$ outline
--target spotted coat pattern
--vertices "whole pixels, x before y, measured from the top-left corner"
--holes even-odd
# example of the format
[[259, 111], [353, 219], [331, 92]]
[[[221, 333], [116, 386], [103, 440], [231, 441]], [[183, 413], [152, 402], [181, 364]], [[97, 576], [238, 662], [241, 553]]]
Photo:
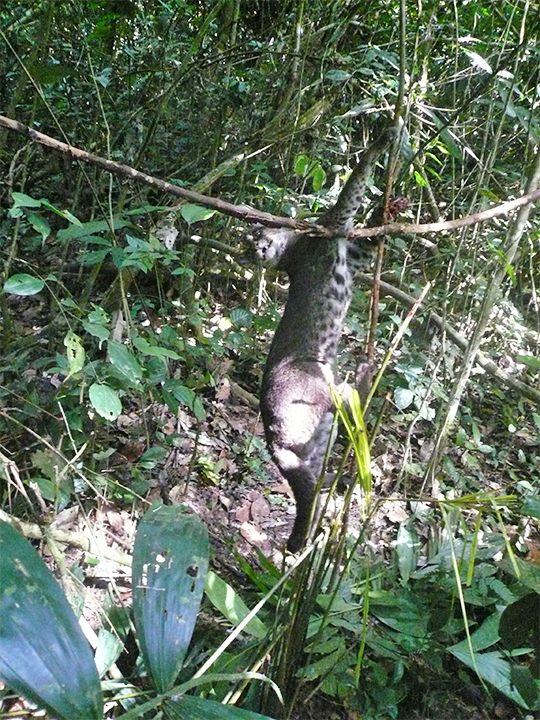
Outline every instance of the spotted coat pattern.
[[330, 439], [334, 410], [330, 389], [335, 383], [334, 364], [345, 318], [350, 304], [354, 273], [371, 267], [376, 245], [368, 240], [352, 242], [348, 238], [374, 161], [395, 135], [390, 130], [364, 152], [333, 207], [320, 217], [318, 223], [333, 231], [332, 237], [283, 229], [257, 228], [253, 234], [259, 258], [288, 274], [290, 282], [287, 303], [271, 345], [262, 380], [260, 404], [267, 443], [274, 461], [291, 486], [296, 502], [296, 518], [287, 546], [293, 553], [302, 548], [309, 534], [316, 498], [316, 485], [322, 470]]

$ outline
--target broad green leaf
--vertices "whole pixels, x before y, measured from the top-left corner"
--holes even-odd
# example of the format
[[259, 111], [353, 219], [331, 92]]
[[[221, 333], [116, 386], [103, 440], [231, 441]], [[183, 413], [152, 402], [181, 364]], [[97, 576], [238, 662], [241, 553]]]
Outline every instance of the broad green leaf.
[[[87, 237], [102, 232], [110, 232], [110, 223], [101, 219], [96, 221], [92, 221], [78, 225], [74, 224], [57, 232], [57, 239], [61, 242], [65, 242], [69, 240]], [[132, 224], [123, 218], [115, 217], [113, 220], [113, 229], [116, 230]]]
[[103, 384], [95, 383], [89, 387], [89, 398], [92, 405], [99, 415], [110, 421], [116, 420], [120, 414], [122, 409], [121, 402], [116, 392], [108, 386]]
[[540, 369], [540, 358], [535, 356], [521, 355], [516, 356], [516, 361], [525, 365], [529, 367], [534, 370]]
[[533, 592], [525, 595], [507, 607], [502, 614], [499, 625], [500, 637], [505, 648], [513, 650], [519, 647], [525, 647], [538, 648], [540, 641], [540, 594]]
[[47, 239], [51, 233], [51, 228], [49, 224], [45, 218], [38, 213], [27, 212], [27, 219], [32, 226], [41, 236], [43, 241]]
[[118, 341], [109, 341], [108, 348], [109, 359], [112, 365], [128, 380], [137, 382], [142, 379], [143, 373], [142, 368], [138, 361], [128, 348]]
[[497, 565], [506, 572], [515, 577], [524, 585], [535, 592], [540, 594], [540, 567], [531, 562], [527, 562], [514, 554], [513, 559], [506, 557]]
[[400, 525], [398, 532], [396, 544], [396, 548], [398, 559], [399, 568], [403, 584], [406, 584], [415, 570], [418, 562], [419, 543], [417, 534], [407, 521]]
[[110, 334], [110, 330], [106, 326], [99, 323], [84, 321], [83, 326], [86, 331], [93, 336], [98, 338], [102, 342], [108, 339]]
[[28, 274], [21, 273], [13, 275], [5, 281], [3, 290], [7, 293], [23, 296], [30, 296], [39, 293], [43, 288], [45, 284], [43, 281]]
[[229, 317], [232, 323], [237, 326], [241, 327], [245, 327], [250, 326], [253, 320], [253, 316], [251, 312], [245, 308], [234, 308], [231, 312]]
[[[463, 642], [447, 649], [451, 653], [468, 667], [475, 671], [481, 679], [494, 686], [499, 691], [522, 707], [529, 709], [537, 708], [540, 688], [528, 670], [530, 678], [529, 687], [535, 687], [534, 700], [534, 706], [529, 705], [530, 692], [527, 692], [527, 699], [519, 692], [514, 682], [515, 674], [515, 665], [508, 660], [512, 653], [502, 653], [498, 651], [471, 654], [469, 648]], [[523, 672], [528, 668], [522, 667], [520, 671], [520, 681], [525, 682]]]
[[[216, 608], [235, 626], [236, 626], [249, 614], [250, 610], [233, 588], [227, 583], [210, 570], [207, 575], [205, 592], [207, 597]], [[265, 638], [268, 633], [266, 626], [255, 615], [244, 628], [245, 633], [250, 634], [259, 639]]]
[[154, 468], [159, 460], [163, 460], [169, 452], [166, 448], [159, 446], [154, 446], [145, 451], [139, 460], [139, 465], [148, 469]]
[[345, 648], [345, 643], [342, 638], [341, 644], [342, 646], [333, 651], [323, 655], [323, 656], [302, 670], [302, 678], [308, 681], [313, 681], [322, 676], [325, 676], [333, 670], [339, 662], [343, 655]]
[[133, 556], [133, 604], [134, 620], [144, 662], [156, 690], [162, 694], [171, 688], [180, 670], [191, 639], [201, 600], [208, 568], [208, 536], [206, 528], [196, 515], [187, 515], [181, 507], [157, 505], [149, 510], [140, 521], [135, 540]]
[[296, 156], [294, 168], [295, 170], [295, 174], [299, 177], [305, 177], [307, 174], [309, 169], [310, 161], [309, 157], [304, 154]]
[[165, 716], [171, 720], [272, 720], [272, 718], [250, 711], [239, 708], [229, 705], [224, 705], [219, 702], [189, 695], [185, 695], [175, 700], [167, 700], [164, 704]]
[[144, 338], [140, 337], [136, 337], [133, 341], [134, 346], [141, 352], [148, 355], [158, 357], [165, 357], [178, 360], [182, 357], [174, 350], [156, 345], [152, 345]]
[[403, 410], [410, 406], [414, 399], [414, 395], [412, 391], [407, 388], [397, 387], [394, 391], [394, 400], [396, 404], [399, 409]]
[[199, 397], [198, 398], [193, 390], [183, 385], [181, 381], [173, 379], [169, 379], [164, 384], [164, 390], [171, 393], [179, 402], [188, 406], [194, 412], [196, 419], [203, 421], [206, 417], [206, 413]]
[[14, 202], [13, 207], [42, 207], [42, 200], [37, 200], [23, 193], [19, 192], [12, 192], [12, 198]]
[[370, 612], [382, 622], [409, 637], [425, 638], [428, 633], [427, 626], [429, 618], [423, 605], [417, 596], [405, 589], [397, 589], [393, 591], [382, 591], [370, 593]]
[[535, 497], [530, 497], [525, 499], [520, 509], [520, 513], [527, 516], [533, 517], [538, 520], [540, 520], [540, 499]]
[[215, 214], [215, 211], [195, 204], [187, 204], [182, 206], [181, 210], [181, 214], [184, 220], [190, 225], [196, 222], [207, 220]]
[[310, 173], [310, 177], [312, 178], [313, 190], [316, 192], [320, 191], [326, 181], [326, 173], [321, 165], [317, 163], [316, 165]]
[[516, 690], [523, 699], [527, 708], [538, 710], [540, 704], [539, 700], [540, 696], [540, 682], [533, 675], [529, 667], [523, 665], [511, 664], [510, 675], [511, 687]]
[[100, 263], [111, 253], [111, 249], [103, 249], [94, 251], [86, 252], [82, 255], [80, 260], [83, 265], [95, 265]]
[[0, 676], [5, 683], [60, 720], [99, 720], [102, 716], [102, 698], [98, 675], [91, 650], [67, 600], [53, 576], [32, 546], [7, 523], [0, 521], [0, 654]]
[[43, 450], [38, 449], [31, 456], [32, 467], [40, 470], [42, 474], [51, 482], [47, 482], [44, 478], [35, 478], [34, 480], [42, 490], [45, 498], [55, 502], [57, 509], [63, 509], [67, 504], [74, 490], [73, 477], [67, 466], [67, 462], [59, 455], [48, 449]]
[[72, 331], [68, 331], [64, 338], [64, 344], [66, 348], [66, 352], [69, 368], [69, 372], [67, 378], [79, 372], [83, 369], [85, 360], [85, 351], [80, 337]]
[[348, 81], [351, 77], [351, 73], [340, 69], [333, 69], [335, 70], [330, 70], [326, 72], [324, 78], [332, 82], [341, 83]]
[[103, 676], [117, 660], [123, 649], [123, 644], [117, 635], [104, 628], [101, 628], [98, 635], [98, 643], [96, 648], [95, 661], [99, 677]]

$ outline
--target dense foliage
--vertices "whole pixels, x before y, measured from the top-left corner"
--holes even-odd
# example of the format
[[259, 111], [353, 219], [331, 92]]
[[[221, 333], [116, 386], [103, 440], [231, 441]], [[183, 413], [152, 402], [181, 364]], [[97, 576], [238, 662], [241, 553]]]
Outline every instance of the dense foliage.
[[[377, 363], [386, 365], [365, 419], [351, 418], [348, 430], [363, 477], [362, 513], [350, 538], [333, 541], [309, 558], [263, 605], [257, 628], [220, 655], [215, 672], [263, 671], [282, 688], [285, 711], [268, 688], [222, 678], [202, 694], [271, 715], [305, 716], [412, 717], [428, 717], [450, 698], [447, 717], [475, 717], [474, 712], [519, 713], [539, 709], [538, 565], [538, 481], [540, 476], [539, 227], [534, 205], [452, 232], [387, 237], [374, 351]], [[0, 114], [72, 145], [184, 187], [277, 214], [309, 219], [334, 201], [358, 151], [392, 121], [401, 129], [401, 149], [372, 178], [366, 210], [387, 193], [410, 201], [399, 221], [421, 223], [455, 219], [501, 204], [539, 186], [540, 16], [536, 2], [368, 0], [238, 0], [104, 1], [4, 0], [0, 8]], [[101, 170], [0, 126], [0, 252], [2, 260], [0, 390], [0, 519], [24, 522], [25, 535], [43, 540], [76, 609], [87, 616], [90, 569], [106, 562], [98, 555], [74, 555], [61, 544], [85, 536], [114, 537], [112, 518], [138, 516], [158, 497], [189, 504], [216, 530], [215, 551], [238, 540], [241, 520], [219, 533], [216, 519], [227, 492], [256, 492], [278, 506], [254, 408], [267, 343], [283, 299], [282, 287], [257, 267], [241, 222]], [[230, 581], [252, 606], [279, 582], [280, 572], [262, 555], [229, 552]], [[225, 633], [221, 616], [238, 625], [216, 587], [207, 587], [208, 622], [198, 625], [180, 680], [187, 681]], [[370, 354], [368, 278], [360, 278], [340, 360], [343, 375], [366, 349]], [[121, 584], [106, 574], [109, 594], [92, 599], [94, 626], [112, 627], [123, 642], [129, 636]], [[120, 713], [120, 678], [128, 677], [141, 692], [148, 687], [140, 661], [119, 672], [120, 643], [105, 688], [108, 718]], [[427, 296], [406, 331], [403, 320], [424, 287]], [[370, 496], [369, 449], [371, 445], [374, 486]], [[2, 690], [6, 713], [12, 704], [8, 688]], [[67, 521], [71, 535], [53, 535]]]

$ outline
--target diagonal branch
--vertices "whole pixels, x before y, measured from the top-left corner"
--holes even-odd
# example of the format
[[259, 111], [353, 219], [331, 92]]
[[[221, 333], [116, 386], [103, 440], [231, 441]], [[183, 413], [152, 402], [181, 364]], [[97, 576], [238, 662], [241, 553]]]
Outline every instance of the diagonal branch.
[[[312, 222], [277, 216], [242, 205], [236, 205], [177, 186], [128, 166], [79, 149], [39, 132], [19, 122], [0, 115], [0, 126], [26, 136], [30, 139], [54, 150], [69, 155], [74, 159], [93, 165], [124, 179], [133, 180], [178, 197], [250, 223], [259, 223], [269, 227], [287, 227], [303, 231], [315, 232], [331, 236], [331, 231]], [[356, 229], [352, 234], [352, 238], [373, 237], [384, 235], [408, 234], [419, 235], [451, 231], [490, 220], [496, 217], [507, 215], [521, 207], [540, 200], [540, 188], [514, 200], [506, 202], [482, 212], [475, 213], [455, 220], [423, 224], [406, 224], [402, 223], [386, 224], [382, 226]]]

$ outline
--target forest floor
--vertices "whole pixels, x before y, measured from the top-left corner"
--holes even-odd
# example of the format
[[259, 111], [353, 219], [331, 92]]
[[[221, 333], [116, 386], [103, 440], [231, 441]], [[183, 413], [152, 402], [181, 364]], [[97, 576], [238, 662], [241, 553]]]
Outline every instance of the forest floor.
[[[202, 392], [205, 414], [202, 420], [181, 405], [175, 414], [166, 406], [155, 403], [144, 408], [144, 416], [138, 404], [127, 407], [104, 437], [95, 439], [95, 451], [116, 447], [100, 471], [112, 487], [123, 488], [121, 493], [104, 495], [99, 492], [83, 513], [82, 506], [71, 504], [56, 514], [51, 529], [83, 534], [91, 533], [101, 546], [126, 555], [131, 554], [137, 521], [153, 500], [184, 505], [204, 521], [210, 535], [212, 567], [238, 591], [249, 585], [239, 562], [239, 555], [256, 568], [261, 569], [260, 552], [278, 568], [284, 567], [283, 550], [293, 524], [295, 509], [292, 493], [269, 458], [264, 445], [264, 435], [255, 397], [238, 385], [242, 378], [231, 379], [225, 371], [215, 387]], [[397, 449], [401, 445], [389, 442], [383, 436], [374, 443], [372, 463], [373, 490], [377, 500], [376, 508], [369, 520], [369, 550], [382, 558], [388, 557], [400, 527], [410, 516], [408, 502], [397, 494], [397, 480], [402, 461]], [[97, 563], [88, 562], [82, 550], [58, 544], [64, 567], [76, 569], [74, 574], [83, 580], [84, 612], [88, 634], [97, 633], [102, 625], [102, 609], [113, 586], [116, 601], [129, 607], [131, 600], [131, 573], [128, 565], [103, 558]], [[435, 715], [422, 713], [423, 699], [402, 718], [408, 720], [511, 720], [518, 717], [510, 703], [502, 699], [487, 713], [465, 689], [463, 694], [449, 692], [446, 704]], [[141, 474], [138, 464], [146, 449], [148, 427], [167, 451], [151, 472], [150, 486], [144, 488], [144, 501], [138, 495], [137, 477]], [[294, 720], [325, 716], [341, 720], [352, 720], [352, 715], [318, 695]], [[355, 490], [348, 519], [349, 528], [354, 532], [364, 531], [361, 494]], [[59, 554], [44, 543], [41, 553], [51, 566], [58, 565]], [[343, 496], [337, 494], [332, 499], [327, 514], [327, 523], [338, 510]], [[256, 374], [246, 373], [245, 386], [255, 393], [258, 382]], [[63, 379], [29, 377], [29, 381], [50, 383], [56, 387]], [[70, 573], [63, 572], [61, 578], [65, 590], [70, 594]], [[334, 452], [335, 456], [343, 455], [345, 444], [338, 439]], [[80, 596], [81, 585], [71, 589]], [[419, 425], [419, 441], [424, 442]]]
[[[147, 501], [160, 500], [185, 505], [205, 522], [210, 535], [212, 567], [238, 589], [247, 582], [238, 562], [238, 553], [255, 567], [260, 567], [259, 551], [279, 567], [283, 567], [283, 549], [294, 520], [294, 500], [287, 484], [261, 451], [265, 463], [258, 472], [241, 467], [235, 449], [239, 435], [252, 435], [260, 450], [262, 446], [263, 430], [256, 408], [239, 399], [234, 392], [227, 393], [221, 388], [214, 399], [206, 401], [207, 418], [202, 424], [189, 413], [179, 410], [175, 418], [164, 405], [150, 409], [164, 432], [182, 432], [182, 443], [171, 451], [158, 471]], [[131, 553], [137, 521], [131, 505], [124, 507], [113, 501], [104, 501], [85, 519], [76, 506], [60, 511], [52, 528], [82, 533], [90, 520], [93, 535], [100, 544], [122, 553]], [[118, 600], [129, 606], [131, 599], [130, 567], [103, 559], [96, 565], [85, 565], [85, 617], [91, 630], [98, 632], [102, 623], [101, 610], [106, 599], [108, 585], [113, 582]], [[487, 713], [466, 691], [464, 696], [450, 694], [436, 716], [412, 708], [405, 720], [518, 720], [510, 703], [501, 698], [493, 712]], [[118, 451], [111, 459], [109, 473], [115, 481], [129, 488], [133, 467], [143, 449], [140, 414], [134, 411], [118, 418]], [[395, 539], [399, 525], [408, 518], [407, 503], [394, 499], [381, 503], [370, 521], [370, 548], [383, 555]], [[325, 716], [340, 720], [351, 720], [351, 715], [334, 704], [329, 705], [323, 697], [317, 697], [294, 718], [302, 720]], [[377, 493], [388, 493], [391, 471], [395, 466], [387, 452], [381, 452], [372, 462]], [[360, 497], [353, 499], [349, 521], [353, 530], [361, 524]], [[71, 548], [66, 550], [67, 565], [84, 563], [82, 551]], [[418, 707], [422, 707], [424, 701], [419, 696]], [[139, 509], [142, 514], [146, 506], [141, 503]], [[339, 505], [339, 495], [333, 505]]]

